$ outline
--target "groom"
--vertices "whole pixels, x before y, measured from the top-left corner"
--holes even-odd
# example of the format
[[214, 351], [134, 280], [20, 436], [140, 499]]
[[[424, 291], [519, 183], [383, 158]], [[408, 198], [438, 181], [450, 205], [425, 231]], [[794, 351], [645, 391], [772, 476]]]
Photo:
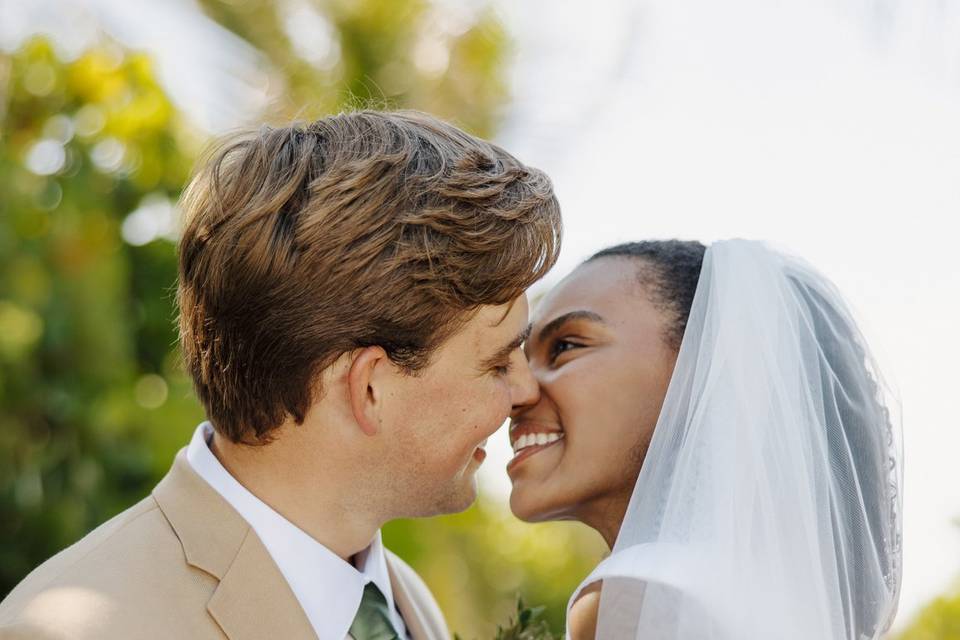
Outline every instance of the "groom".
[[180, 337], [186, 366], [208, 415], [152, 494], [38, 567], [0, 605], [0, 638], [184, 638], [370, 640], [446, 638], [447, 628], [432, 595], [412, 569], [382, 546], [379, 527], [393, 519], [456, 512], [476, 499], [475, 472], [484, 459], [484, 440], [498, 429], [514, 406], [529, 404], [538, 391], [520, 348], [528, 325], [525, 289], [553, 266], [559, 249], [561, 215], [548, 178], [496, 147], [422, 113], [365, 111], [325, 118], [311, 124], [269, 128], [225, 140], [198, 172], [182, 198], [186, 222], [179, 248]]

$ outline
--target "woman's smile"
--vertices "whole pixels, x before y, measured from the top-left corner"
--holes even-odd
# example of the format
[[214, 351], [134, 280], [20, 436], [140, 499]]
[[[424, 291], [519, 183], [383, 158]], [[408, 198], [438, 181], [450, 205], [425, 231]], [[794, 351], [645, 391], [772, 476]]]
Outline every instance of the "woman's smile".
[[555, 432], [551, 433], [540, 432], [540, 433], [524, 435], [519, 437], [513, 444], [515, 454], [508, 464], [506, 468], [509, 475], [524, 461], [540, 452], [557, 445], [561, 444], [564, 438], [563, 434]]

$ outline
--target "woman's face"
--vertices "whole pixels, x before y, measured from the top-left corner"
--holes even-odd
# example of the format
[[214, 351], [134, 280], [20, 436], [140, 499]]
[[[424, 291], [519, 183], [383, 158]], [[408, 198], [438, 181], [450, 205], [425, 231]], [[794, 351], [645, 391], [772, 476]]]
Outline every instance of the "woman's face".
[[576, 519], [596, 528], [612, 544], [626, 508], [655, 426], [677, 356], [665, 339], [670, 316], [652, 303], [638, 275], [645, 264], [633, 258], [604, 257], [580, 266], [544, 298], [533, 316], [533, 330], [524, 347], [541, 392], [534, 403], [517, 408], [511, 415], [510, 440], [516, 453], [506, 469], [512, 481], [511, 508], [516, 516], [527, 521]]

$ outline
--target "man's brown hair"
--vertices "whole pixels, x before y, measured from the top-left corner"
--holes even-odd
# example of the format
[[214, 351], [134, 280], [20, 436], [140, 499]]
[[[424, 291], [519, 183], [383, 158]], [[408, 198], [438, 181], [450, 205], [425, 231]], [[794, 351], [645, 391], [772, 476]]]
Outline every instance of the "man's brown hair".
[[218, 144], [182, 195], [185, 226], [180, 242], [178, 294], [180, 339], [186, 367], [215, 429], [236, 442], [268, 442], [272, 431], [290, 415], [299, 425], [319, 392], [318, 374], [344, 353], [367, 346], [381, 345], [393, 362], [413, 375], [427, 365], [434, 350], [467, 321], [478, 306], [509, 303], [554, 266], [560, 247], [561, 223], [559, 207], [547, 175], [524, 165], [502, 149], [423, 113], [362, 111], [322, 118], [312, 123], [268, 128], [227, 137]]

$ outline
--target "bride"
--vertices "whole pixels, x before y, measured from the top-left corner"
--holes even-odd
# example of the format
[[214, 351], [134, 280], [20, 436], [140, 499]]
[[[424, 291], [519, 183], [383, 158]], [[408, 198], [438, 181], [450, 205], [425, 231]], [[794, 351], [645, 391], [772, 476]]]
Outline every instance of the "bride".
[[625, 244], [598, 252], [551, 291], [538, 306], [526, 351], [541, 392], [535, 402], [515, 409], [509, 433], [515, 454], [509, 465], [512, 512], [525, 521], [576, 519], [599, 531], [612, 551], [575, 591], [567, 610], [567, 636], [579, 638], [697, 640], [791, 639], [858, 640], [878, 638], [889, 627], [896, 609], [901, 573], [901, 459], [897, 408], [849, 311], [835, 287], [803, 261], [777, 253], [760, 243], [733, 239], [706, 247], [696, 242], [660, 241]]

